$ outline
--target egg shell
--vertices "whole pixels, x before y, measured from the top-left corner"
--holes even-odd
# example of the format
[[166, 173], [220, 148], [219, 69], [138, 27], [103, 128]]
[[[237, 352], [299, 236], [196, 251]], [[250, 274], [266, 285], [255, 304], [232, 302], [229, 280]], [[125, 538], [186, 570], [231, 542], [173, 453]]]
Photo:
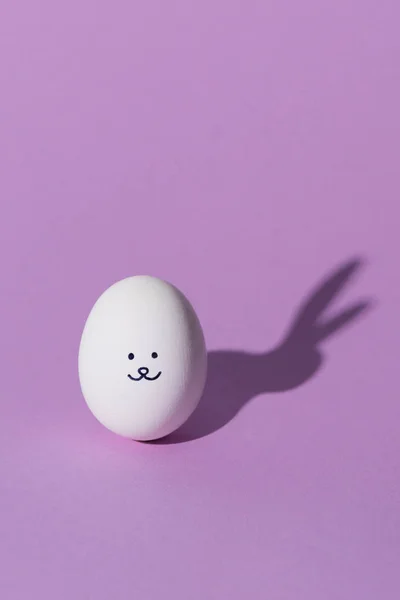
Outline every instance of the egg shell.
[[172, 284], [154, 277], [141, 275], [129, 277], [111, 285], [97, 300], [88, 317], [83, 330], [79, 350], [78, 364], [79, 378], [83, 395], [89, 408], [98, 421], [111, 431], [122, 436], [143, 441], [164, 437], [182, 425], [192, 413], [200, 400], [205, 384], [207, 369], [207, 355], [204, 335], [198, 318], [188, 299]]

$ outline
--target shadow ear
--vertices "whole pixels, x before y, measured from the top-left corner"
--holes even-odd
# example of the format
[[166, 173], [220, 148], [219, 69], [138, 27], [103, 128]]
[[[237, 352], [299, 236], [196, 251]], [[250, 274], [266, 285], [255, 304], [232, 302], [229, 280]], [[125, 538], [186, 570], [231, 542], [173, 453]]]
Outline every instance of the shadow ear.
[[[313, 291], [300, 308], [289, 330], [288, 338], [295, 339], [301, 339], [305, 338], [314, 340], [315, 334], [315, 330], [320, 328], [317, 324], [321, 318], [322, 314], [339, 294], [362, 264], [361, 259], [354, 259], [346, 263], [336, 270]], [[322, 331], [318, 339], [326, 337], [329, 333], [325, 335]], [[354, 316], [350, 316], [344, 320], [352, 319]], [[349, 311], [353, 312], [357, 307], [354, 307]], [[333, 330], [342, 326], [336, 325]], [[330, 322], [336, 321], [337, 318]], [[360, 305], [357, 309], [360, 310]], [[344, 316], [348, 311], [342, 315]]]
[[316, 344], [329, 337], [338, 331], [357, 318], [368, 309], [371, 307], [371, 301], [365, 300], [347, 309], [327, 322], [319, 324], [314, 326], [314, 340]]

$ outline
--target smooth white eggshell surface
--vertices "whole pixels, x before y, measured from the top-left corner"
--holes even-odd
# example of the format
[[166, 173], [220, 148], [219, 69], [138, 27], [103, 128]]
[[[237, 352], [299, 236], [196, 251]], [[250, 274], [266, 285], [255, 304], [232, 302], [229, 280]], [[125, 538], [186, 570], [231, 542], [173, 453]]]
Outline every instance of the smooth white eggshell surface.
[[116, 434], [142, 441], [160, 438], [174, 431], [187, 419], [197, 406], [204, 388], [207, 366], [207, 356], [203, 332], [195, 311], [184, 295], [172, 285], [162, 280], [148, 276], [134, 276], [122, 280], [112, 285], [98, 299], [91, 311], [84, 327], [79, 350], [79, 377], [83, 395], [90, 410], [100, 423]]

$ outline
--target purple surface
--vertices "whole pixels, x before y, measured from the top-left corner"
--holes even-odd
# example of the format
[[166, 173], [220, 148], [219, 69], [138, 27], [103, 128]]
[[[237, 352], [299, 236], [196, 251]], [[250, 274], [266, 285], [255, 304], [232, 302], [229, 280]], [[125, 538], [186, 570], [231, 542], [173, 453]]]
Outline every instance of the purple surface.
[[[225, 0], [114, 2], [75, 0], [68, 2], [2, 0], [0, 11], [0, 160], [1, 242], [0, 594], [8, 600], [31, 598], [66, 600], [125, 598], [299, 600], [396, 600], [400, 597], [399, 268], [400, 10], [396, 1], [229, 1]], [[83, 402], [77, 378], [77, 350], [84, 321], [97, 296], [114, 281], [137, 272], [168, 278], [188, 295], [199, 313], [211, 352], [209, 387], [197, 414], [169, 443], [141, 444], [119, 439], [96, 423]]]

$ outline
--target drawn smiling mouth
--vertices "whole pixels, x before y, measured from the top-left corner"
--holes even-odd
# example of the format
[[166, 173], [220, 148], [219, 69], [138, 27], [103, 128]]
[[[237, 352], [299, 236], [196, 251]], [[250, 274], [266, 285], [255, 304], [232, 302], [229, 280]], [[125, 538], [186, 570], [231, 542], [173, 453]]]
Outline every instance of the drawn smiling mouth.
[[139, 370], [138, 368], [139, 377], [133, 377], [132, 375], [128, 374], [128, 378], [129, 378], [134, 381], [139, 381], [143, 379], [147, 380], [148, 381], [154, 381], [158, 379], [162, 373], [160, 370], [155, 377], [151, 377], [148, 375], [149, 371], [147, 368], [140, 368]]

